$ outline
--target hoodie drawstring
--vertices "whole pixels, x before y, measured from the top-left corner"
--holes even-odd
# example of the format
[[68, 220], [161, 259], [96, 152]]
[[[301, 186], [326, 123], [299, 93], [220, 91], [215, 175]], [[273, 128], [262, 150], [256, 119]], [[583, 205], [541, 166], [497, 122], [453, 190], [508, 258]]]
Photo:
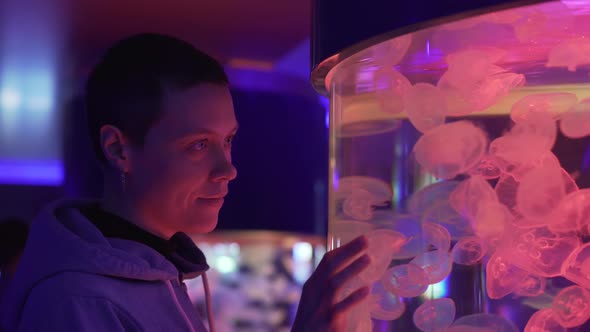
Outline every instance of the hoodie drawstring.
[[215, 332], [215, 329], [213, 316], [211, 300], [209, 285], [206, 273], [205, 271], [202, 275], [202, 281], [204, 289], [207, 314], [207, 318], [210, 332]]
[[170, 280], [166, 282], [166, 283], [177, 308], [183, 316], [184, 319], [187, 324], [190, 328], [190, 332], [195, 332], [193, 325], [180, 304], [177, 297], [171, 280]]

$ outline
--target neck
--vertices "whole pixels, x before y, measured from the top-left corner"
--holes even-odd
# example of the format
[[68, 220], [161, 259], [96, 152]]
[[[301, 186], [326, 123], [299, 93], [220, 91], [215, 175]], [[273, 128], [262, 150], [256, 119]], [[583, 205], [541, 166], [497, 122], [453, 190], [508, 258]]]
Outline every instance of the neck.
[[169, 234], [163, 230], [157, 228], [158, 223], [147, 216], [141, 213], [140, 205], [134, 200], [130, 190], [126, 189], [124, 192], [121, 184], [117, 181], [112, 181], [105, 175], [103, 195], [101, 202], [101, 208], [108, 212], [119, 216], [138, 226], [142, 229], [159, 237], [167, 240], [171, 238], [173, 234]]

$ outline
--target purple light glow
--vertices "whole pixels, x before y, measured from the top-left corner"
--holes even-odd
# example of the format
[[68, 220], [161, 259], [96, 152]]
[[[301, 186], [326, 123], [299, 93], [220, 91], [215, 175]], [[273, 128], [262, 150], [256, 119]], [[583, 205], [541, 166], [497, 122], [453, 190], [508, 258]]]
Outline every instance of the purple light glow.
[[0, 184], [19, 185], [59, 186], [63, 184], [64, 176], [64, 168], [61, 160], [6, 160], [0, 159]]
[[322, 106], [324, 107], [325, 111], [325, 124], [326, 128], [329, 128], [330, 122], [330, 110], [329, 99], [323, 96], [318, 96], [319, 101]]

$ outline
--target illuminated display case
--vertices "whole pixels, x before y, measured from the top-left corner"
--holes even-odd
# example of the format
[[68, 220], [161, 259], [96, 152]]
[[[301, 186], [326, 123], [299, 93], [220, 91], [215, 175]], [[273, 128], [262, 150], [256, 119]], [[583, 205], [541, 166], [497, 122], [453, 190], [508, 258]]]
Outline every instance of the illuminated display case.
[[[223, 332], [245, 331], [256, 332], [288, 332], [294, 320], [303, 284], [309, 277], [325, 252], [325, 240], [320, 237], [291, 233], [264, 231], [223, 231], [192, 238], [205, 255], [211, 268], [208, 274], [211, 291], [214, 317], [216, 324], [216, 331]], [[201, 284], [202, 279], [198, 278], [187, 282], [189, 295], [202, 317], [206, 317], [203, 288]]]
[[[363, 19], [348, 21], [354, 14], [330, 19], [344, 21], [336, 28], [325, 22], [330, 5], [317, 1], [315, 11], [313, 85], [330, 99], [330, 192], [328, 249], [333, 249], [364, 233], [368, 238], [372, 265], [350, 282], [342, 297], [364, 284], [372, 285], [372, 293], [365, 303], [349, 317], [349, 331], [543, 331], [590, 330], [590, 245], [588, 241], [590, 218], [590, 46], [590, 1], [511, 2], [507, 1], [486, 2], [478, 9], [475, 2], [457, 1], [453, 10], [438, 4], [439, 14], [424, 1], [423, 21], [418, 12], [406, 9], [415, 5], [390, 4], [390, 20], [380, 32], [377, 28], [384, 8], [365, 2], [358, 10]], [[338, 28], [350, 33], [350, 44], [338, 43]], [[332, 39], [336, 47], [322, 45]], [[370, 20], [371, 9], [375, 14], [375, 21]]]

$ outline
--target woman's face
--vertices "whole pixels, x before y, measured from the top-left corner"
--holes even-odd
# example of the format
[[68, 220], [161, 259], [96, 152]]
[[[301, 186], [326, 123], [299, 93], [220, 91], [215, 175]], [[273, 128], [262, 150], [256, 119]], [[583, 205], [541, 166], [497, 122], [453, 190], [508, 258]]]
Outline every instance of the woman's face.
[[131, 197], [132, 203], [148, 228], [157, 231], [160, 235], [168, 237], [179, 231], [190, 233], [206, 233], [212, 231], [217, 225], [218, 214], [228, 190], [228, 183], [236, 177], [237, 173], [231, 161], [231, 143], [238, 126], [235, 116], [231, 95], [228, 88], [220, 85], [204, 83], [189, 89], [169, 92], [163, 101], [163, 116], [147, 133], [143, 147], [132, 148], [130, 154], [130, 167], [128, 175], [126, 191]]

